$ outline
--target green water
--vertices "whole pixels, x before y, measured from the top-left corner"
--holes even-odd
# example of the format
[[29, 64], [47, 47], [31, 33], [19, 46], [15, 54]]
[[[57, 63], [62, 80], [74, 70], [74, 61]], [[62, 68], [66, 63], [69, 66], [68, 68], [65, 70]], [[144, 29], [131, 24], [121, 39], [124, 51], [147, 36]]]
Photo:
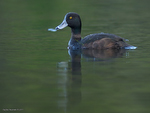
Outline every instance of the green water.
[[[149, 113], [150, 111], [150, 60], [150, 45], [150, 36], [149, 31], [150, 27], [149, 0], [129, 0], [131, 1], [123, 0], [87, 0], [83, 1], [79, 0], [46, 0], [42, 1], [38, 0], [35, 1], [31, 0], [1, 0], [0, 3], [0, 79], [0, 112], [13, 111], [11, 112], [34, 113]], [[128, 39], [130, 44], [139, 47], [135, 50], [114, 52], [115, 51], [84, 51], [82, 55], [78, 53], [72, 53], [68, 54], [67, 45], [70, 38], [70, 29], [66, 28], [55, 33], [46, 31], [49, 28], [54, 28], [61, 23], [66, 13], [69, 12], [76, 12], [81, 16], [82, 22], [82, 37], [83, 37], [89, 34], [102, 32], [115, 34]]]

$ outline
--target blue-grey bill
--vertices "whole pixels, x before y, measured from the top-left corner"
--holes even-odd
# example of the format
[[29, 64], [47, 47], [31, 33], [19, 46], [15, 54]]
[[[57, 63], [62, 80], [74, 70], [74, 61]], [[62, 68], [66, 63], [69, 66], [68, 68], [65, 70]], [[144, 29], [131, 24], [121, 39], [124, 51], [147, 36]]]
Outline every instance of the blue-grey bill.
[[55, 28], [57, 30], [62, 29], [68, 26], [67, 22], [66, 21], [66, 17], [65, 17], [62, 23]]
[[68, 26], [67, 22], [66, 21], [66, 17], [65, 15], [63, 22], [54, 29], [53, 28], [49, 28], [48, 31], [56, 32], [56, 31], [64, 28]]

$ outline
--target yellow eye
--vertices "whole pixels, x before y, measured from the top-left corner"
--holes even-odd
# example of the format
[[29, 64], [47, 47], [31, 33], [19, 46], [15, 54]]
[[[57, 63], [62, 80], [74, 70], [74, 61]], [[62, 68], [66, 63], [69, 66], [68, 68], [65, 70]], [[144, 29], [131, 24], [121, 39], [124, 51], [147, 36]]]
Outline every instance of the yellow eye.
[[69, 19], [72, 19], [72, 16], [70, 16]]

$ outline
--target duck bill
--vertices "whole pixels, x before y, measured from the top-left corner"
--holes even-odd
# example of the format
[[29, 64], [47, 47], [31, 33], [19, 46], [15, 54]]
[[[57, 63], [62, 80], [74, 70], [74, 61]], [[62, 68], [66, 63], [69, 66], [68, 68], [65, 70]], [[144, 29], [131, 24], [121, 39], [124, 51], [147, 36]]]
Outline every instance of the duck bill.
[[66, 18], [64, 18], [63, 22], [54, 29], [59, 30], [64, 28], [68, 26], [67, 21], [66, 23]]

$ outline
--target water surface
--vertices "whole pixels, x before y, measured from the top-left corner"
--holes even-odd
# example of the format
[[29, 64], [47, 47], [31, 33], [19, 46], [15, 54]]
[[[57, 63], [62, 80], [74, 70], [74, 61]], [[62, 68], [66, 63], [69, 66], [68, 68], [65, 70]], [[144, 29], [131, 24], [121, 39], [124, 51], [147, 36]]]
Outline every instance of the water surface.
[[[7, 111], [15, 111], [27, 113], [96, 113], [100, 112], [107, 113], [125, 113], [130, 112], [135, 113], [139, 112], [146, 113], [150, 113], [150, 91], [149, 89], [150, 85], [149, 81], [150, 77], [150, 59], [149, 46], [150, 42], [149, 35], [150, 24], [149, 20], [150, 16], [149, 11], [150, 9], [148, 0], [141, 1], [139, 0], [126, 1], [114, 0], [98, 1], [100, 0], [88, 1], [90, 0], [82, 1], [76, 0], [68, 1], [48, 0], [42, 1], [38, 0], [36, 1], [28, 0], [24, 1], [16, 0], [11, 1], [9, 0], [2, 1], [0, 3], [1, 10], [0, 25], [0, 91], [1, 89], [0, 98], [0, 109], [2, 112]], [[54, 28], [61, 23], [66, 13], [70, 12], [76, 12], [81, 16], [82, 22], [82, 37], [83, 37], [89, 34], [102, 32], [116, 34], [130, 41], [126, 43], [139, 47], [135, 50], [119, 51], [84, 51], [72, 52], [67, 50], [67, 44], [70, 38], [70, 29], [68, 28], [54, 32], [48, 32], [47, 28]]]

